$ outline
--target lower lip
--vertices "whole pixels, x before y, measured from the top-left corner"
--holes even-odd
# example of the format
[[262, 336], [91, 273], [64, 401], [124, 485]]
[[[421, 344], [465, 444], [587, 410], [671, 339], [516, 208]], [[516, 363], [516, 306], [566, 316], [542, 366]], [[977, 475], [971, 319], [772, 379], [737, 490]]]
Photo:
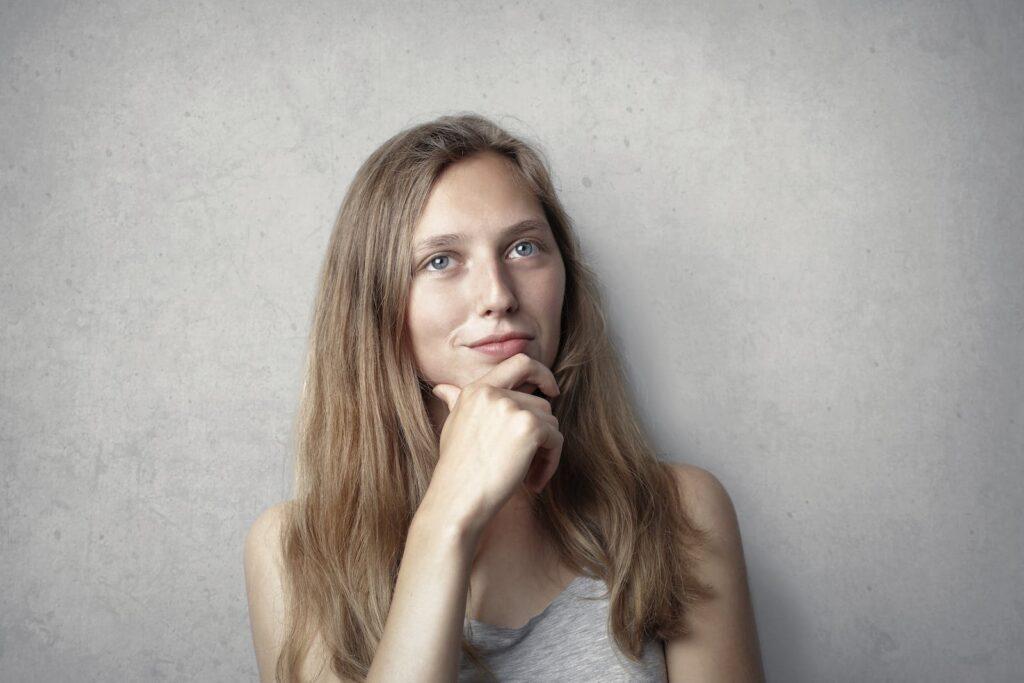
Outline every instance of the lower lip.
[[514, 339], [501, 342], [489, 343], [471, 347], [470, 348], [493, 357], [506, 358], [521, 352], [526, 348], [530, 341], [529, 339]]

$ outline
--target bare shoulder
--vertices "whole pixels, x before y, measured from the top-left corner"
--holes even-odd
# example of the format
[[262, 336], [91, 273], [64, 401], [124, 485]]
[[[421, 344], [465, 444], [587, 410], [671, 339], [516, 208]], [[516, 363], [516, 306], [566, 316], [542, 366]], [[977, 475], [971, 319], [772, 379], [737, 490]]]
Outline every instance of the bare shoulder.
[[261, 512], [251, 525], [245, 537], [243, 555], [246, 582], [251, 604], [254, 588], [264, 597], [268, 594], [280, 592], [282, 572], [282, 558], [281, 533], [291, 501], [284, 501]]
[[665, 642], [666, 659], [670, 680], [697, 680], [764, 681], [757, 630], [747, 579], [747, 573], [738, 520], [731, 498], [725, 487], [715, 475], [703, 468], [681, 463], [671, 463], [670, 468], [675, 476], [684, 506], [692, 521], [709, 532], [708, 546], [698, 559], [696, 569], [699, 579], [711, 585], [716, 598], [693, 607], [693, 633]]
[[734, 541], [739, 542], [739, 529], [735, 509], [730, 496], [722, 482], [712, 473], [705, 469], [686, 463], [668, 463], [673, 473], [687, 512], [698, 525], [707, 529], [717, 536], [735, 536]]
[[[251, 629], [261, 682], [268, 683], [275, 681], [276, 664], [283, 645], [287, 623], [287, 612], [283, 580], [284, 576], [282, 531], [294, 501], [284, 501], [264, 510], [251, 525], [245, 539], [244, 550], [244, 568]], [[319, 633], [311, 644], [302, 663], [300, 679], [316, 683], [342, 683], [327, 664], [330, 658]]]
[[283, 575], [281, 533], [289, 502], [285, 501], [264, 510], [251, 525], [245, 538], [243, 555], [246, 589], [253, 642], [261, 681], [273, 681], [276, 661], [283, 643], [286, 614], [282, 579]]
[[266, 550], [263, 546], [266, 541], [279, 537], [287, 513], [292, 501], [283, 501], [266, 509], [260, 513], [251, 525], [247, 534], [245, 550], [247, 554], [253, 551], [260, 552]]

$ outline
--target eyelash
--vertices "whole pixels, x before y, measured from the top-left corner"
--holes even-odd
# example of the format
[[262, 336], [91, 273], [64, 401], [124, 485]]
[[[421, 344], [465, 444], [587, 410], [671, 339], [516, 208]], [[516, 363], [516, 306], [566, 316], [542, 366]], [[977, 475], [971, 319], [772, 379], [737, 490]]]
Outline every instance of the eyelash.
[[[418, 270], [425, 272], [441, 273], [445, 272], [447, 268], [443, 270], [427, 270], [427, 267], [437, 258], [445, 256], [452, 256], [451, 252], [437, 252], [426, 259]], [[534, 245], [538, 251], [543, 251], [544, 247], [543, 243], [537, 240], [531, 239], [525, 239], [519, 241], [512, 245], [513, 250], [521, 244], [530, 243]], [[528, 258], [536, 254], [531, 254], [520, 258]]]

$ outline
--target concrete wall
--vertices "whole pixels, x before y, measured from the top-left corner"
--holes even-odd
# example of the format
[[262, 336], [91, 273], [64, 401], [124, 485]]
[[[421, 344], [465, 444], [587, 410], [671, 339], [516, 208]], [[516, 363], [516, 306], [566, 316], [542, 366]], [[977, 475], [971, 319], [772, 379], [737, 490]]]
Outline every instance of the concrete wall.
[[298, 395], [314, 282], [337, 207], [356, 168], [374, 147], [401, 128], [448, 112], [476, 110], [541, 143], [607, 295], [608, 313], [660, 453], [710, 469], [727, 486], [740, 518], [766, 667], [772, 681], [1009, 681], [1023, 671], [1024, 291], [1024, 7], [1021, 3], [545, 2], [434, 3], [46, 2], [19, 0], [0, 7], [0, 347], [0, 677], [4, 680], [253, 680], [256, 676], [244, 595], [240, 541], [257, 513], [290, 494], [289, 433]]

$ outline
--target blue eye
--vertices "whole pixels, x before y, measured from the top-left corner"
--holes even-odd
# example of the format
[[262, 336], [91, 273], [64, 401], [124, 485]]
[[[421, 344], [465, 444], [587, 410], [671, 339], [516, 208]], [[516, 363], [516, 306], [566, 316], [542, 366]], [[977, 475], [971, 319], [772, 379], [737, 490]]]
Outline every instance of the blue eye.
[[[450, 258], [449, 254], [443, 252], [431, 256], [425, 263], [422, 269], [428, 272], [445, 272], [446, 268], [431, 270], [427, 267], [429, 266], [439, 259], [445, 259]], [[539, 242], [532, 240], [524, 240], [514, 245], [513, 250], [522, 245], [531, 245], [532, 248], [530, 252], [526, 254], [521, 254], [522, 257], [530, 256], [534, 254], [535, 249], [539, 247]]]
[[429, 265], [438, 259], [449, 258], [447, 255], [443, 254], [439, 254], [437, 255], [432, 257], [428, 260], [426, 265]]
[[[534, 246], [533, 242], [528, 240], [524, 240], [526, 241], [521, 242], [516, 245], [516, 247], [524, 245], [529, 245]], [[533, 253], [532, 248], [530, 254], [525, 255], [529, 255]]]

